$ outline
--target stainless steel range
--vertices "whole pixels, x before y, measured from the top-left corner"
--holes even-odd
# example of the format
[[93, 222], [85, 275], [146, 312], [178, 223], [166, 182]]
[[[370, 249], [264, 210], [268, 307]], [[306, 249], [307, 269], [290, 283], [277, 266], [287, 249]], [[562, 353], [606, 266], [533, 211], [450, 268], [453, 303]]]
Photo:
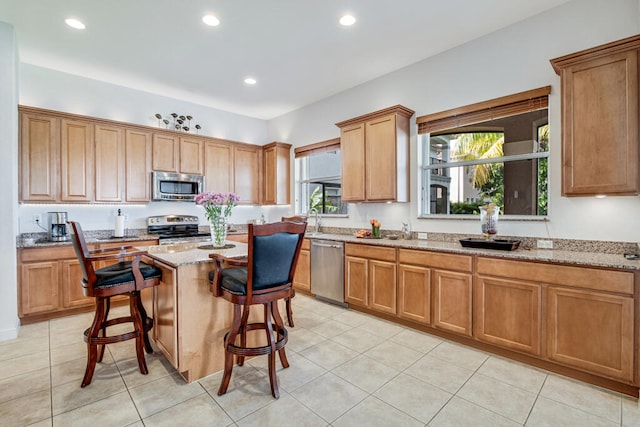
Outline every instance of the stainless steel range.
[[190, 242], [205, 241], [210, 239], [210, 232], [199, 232], [199, 219], [197, 216], [183, 215], [165, 215], [161, 216], [156, 216], [148, 217], [147, 224], [147, 230], [148, 234], [158, 237], [160, 244], [171, 244], [185, 242]]

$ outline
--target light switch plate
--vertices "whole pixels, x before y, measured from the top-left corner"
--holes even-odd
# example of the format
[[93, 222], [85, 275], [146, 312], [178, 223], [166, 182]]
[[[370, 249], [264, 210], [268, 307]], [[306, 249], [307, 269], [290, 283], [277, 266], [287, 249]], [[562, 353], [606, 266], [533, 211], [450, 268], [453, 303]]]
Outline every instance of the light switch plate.
[[417, 238], [419, 239], [426, 240], [428, 239], [428, 233], [424, 232], [418, 232], [417, 234]]
[[548, 240], [538, 239], [537, 242], [537, 248], [540, 249], [553, 249], [553, 242], [552, 240]]

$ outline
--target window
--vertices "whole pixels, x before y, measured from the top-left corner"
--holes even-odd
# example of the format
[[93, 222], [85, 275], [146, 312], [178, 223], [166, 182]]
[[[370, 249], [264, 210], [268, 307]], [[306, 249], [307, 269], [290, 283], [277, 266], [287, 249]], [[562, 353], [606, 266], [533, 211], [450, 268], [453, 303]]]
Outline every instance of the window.
[[295, 198], [296, 214], [308, 215], [317, 212], [324, 215], [329, 214], [347, 214], [347, 204], [341, 202], [341, 168], [340, 145], [339, 138], [295, 149], [295, 171], [296, 181]]
[[547, 96], [550, 91], [550, 86], [452, 110], [417, 118], [422, 150], [421, 168], [422, 194], [421, 214], [479, 214], [479, 206], [492, 202], [500, 206], [502, 213], [509, 215], [546, 215], [548, 211], [548, 157], [549, 153]]

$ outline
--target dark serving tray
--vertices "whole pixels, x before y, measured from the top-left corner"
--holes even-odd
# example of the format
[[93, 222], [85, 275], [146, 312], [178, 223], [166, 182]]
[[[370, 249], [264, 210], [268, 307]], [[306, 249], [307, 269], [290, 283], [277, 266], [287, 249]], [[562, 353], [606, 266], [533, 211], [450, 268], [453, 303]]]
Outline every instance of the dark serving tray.
[[520, 240], [489, 239], [471, 238], [467, 238], [463, 239], [460, 239], [460, 242], [463, 247], [490, 249], [510, 251], [514, 250], [518, 248], [521, 242]]

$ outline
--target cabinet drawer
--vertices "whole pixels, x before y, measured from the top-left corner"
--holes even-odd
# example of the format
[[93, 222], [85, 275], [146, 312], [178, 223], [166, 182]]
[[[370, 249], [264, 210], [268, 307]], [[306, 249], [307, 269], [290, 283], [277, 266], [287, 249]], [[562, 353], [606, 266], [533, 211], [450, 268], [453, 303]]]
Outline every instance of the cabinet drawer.
[[633, 272], [607, 270], [583, 267], [565, 266], [528, 262], [513, 261], [501, 259], [478, 257], [477, 264], [477, 274], [497, 276], [568, 286], [633, 295], [634, 291], [634, 276]]
[[403, 264], [407, 264], [451, 270], [468, 272], [472, 271], [472, 256], [439, 253], [427, 251], [400, 249], [398, 256], [399, 262]]
[[[76, 255], [72, 245], [67, 246], [55, 246], [39, 248], [23, 248], [19, 250], [20, 254], [20, 261], [25, 262], [30, 262], [47, 261], [69, 259], [75, 259]], [[90, 245], [89, 250], [94, 249]]]
[[384, 247], [367, 245], [351, 244], [347, 243], [345, 246], [345, 255], [352, 256], [395, 262], [396, 260], [396, 249]]
[[310, 240], [306, 238], [304, 239], [302, 244], [301, 249], [306, 250], [310, 250]]

